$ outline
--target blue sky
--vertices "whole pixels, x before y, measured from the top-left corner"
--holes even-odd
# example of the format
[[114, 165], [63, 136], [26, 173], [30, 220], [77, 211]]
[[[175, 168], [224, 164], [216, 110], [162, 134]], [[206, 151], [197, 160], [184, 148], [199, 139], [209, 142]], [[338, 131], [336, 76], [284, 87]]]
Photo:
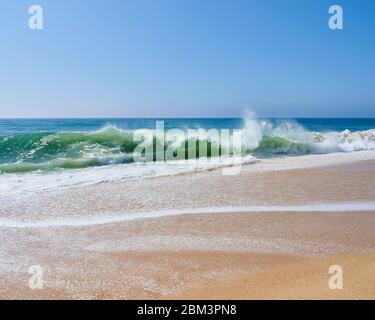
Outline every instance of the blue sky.
[[[241, 117], [245, 109], [252, 109], [259, 117], [375, 117], [375, 0], [260, 0], [256, 1], [246, 0], [72, 0], [46, 1], [3, 0], [1, 4], [0, 33], [0, 117]], [[44, 30], [34, 32], [28, 28], [28, 7], [33, 4], [42, 5], [44, 12]], [[328, 28], [328, 7], [333, 4], [340, 4], [344, 11], [344, 30], [333, 31]]]

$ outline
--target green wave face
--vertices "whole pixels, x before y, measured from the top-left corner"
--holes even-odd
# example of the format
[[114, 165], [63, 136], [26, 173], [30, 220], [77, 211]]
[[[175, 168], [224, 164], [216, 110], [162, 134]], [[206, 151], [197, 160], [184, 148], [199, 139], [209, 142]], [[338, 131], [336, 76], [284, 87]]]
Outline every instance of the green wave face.
[[130, 155], [133, 151], [137, 143], [133, 142], [131, 134], [112, 129], [90, 133], [42, 133], [30, 134], [0, 138], [0, 171], [8, 173], [17, 172], [26, 172], [38, 170], [52, 170], [58, 168], [80, 168], [115, 163], [122, 163], [130, 161]]
[[[133, 151], [140, 142], [133, 140], [133, 133], [110, 127], [99, 131], [91, 132], [39, 133], [5, 137], [0, 137], [0, 173], [17, 173], [39, 171], [49, 171], [59, 169], [74, 169], [112, 164], [128, 163], [133, 161]], [[296, 143], [283, 138], [264, 136], [257, 148], [249, 152], [257, 156], [266, 157], [283, 154], [306, 154], [311, 152], [310, 146], [300, 143]], [[222, 154], [224, 149], [219, 145], [209, 140], [199, 141], [191, 141], [183, 140], [174, 155], [179, 154], [184, 158], [205, 156], [212, 157]], [[205, 148], [205, 154], [199, 154], [203, 144]], [[154, 151], [157, 140], [153, 138]]]
[[300, 155], [312, 153], [313, 151], [310, 145], [307, 144], [294, 142], [284, 138], [279, 137], [263, 136], [261, 141], [259, 147], [253, 150], [252, 154], [259, 156], [264, 157], [275, 155]]
[[[132, 132], [128, 132], [114, 128], [109, 128], [98, 131], [85, 133], [80, 132], [54, 133], [39, 133], [5, 137], [0, 137], [0, 173], [20, 173], [38, 171], [49, 171], [59, 169], [74, 169], [112, 164], [128, 163], [133, 161], [133, 151], [140, 142], [134, 141]], [[188, 158], [189, 155], [194, 154], [199, 158], [199, 143], [195, 144], [188, 141], [184, 141], [176, 148], [179, 150], [174, 153], [183, 154], [182, 158]], [[209, 141], [205, 141], [207, 152], [204, 156], [218, 155], [221, 150], [220, 146], [215, 145]], [[155, 138], [153, 139], [154, 151], [157, 142]], [[169, 144], [166, 143], [166, 149]], [[155, 153], [153, 158], [156, 159]]]

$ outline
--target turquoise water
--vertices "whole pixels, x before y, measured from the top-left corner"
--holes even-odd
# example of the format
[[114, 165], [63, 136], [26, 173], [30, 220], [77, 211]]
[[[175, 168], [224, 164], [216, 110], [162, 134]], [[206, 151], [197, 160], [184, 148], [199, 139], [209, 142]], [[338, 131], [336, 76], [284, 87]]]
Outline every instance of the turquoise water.
[[[245, 120], [241, 118], [197, 119], [130, 119], [106, 118], [104, 119], [0, 119], [0, 136], [42, 132], [85, 132], [98, 130], [108, 125], [112, 125], [122, 129], [155, 128], [155, 121], [160, 120], [164, 120], [166, 129], [177, 128], [203, 128], [207, 129], [214, 128], [242, 128]], [[353, 131], [362, 131], [371, 129], [375, 129], [375, 118], [366, 119], [358, 118], [299, 118], [295, 119], [269, 119], [274, 122], [294, 121], [310, 131], [324, 132], [331, 131], [342, 131], [346, 129]]]
[[[186, 133], [188, 129], [241, 129], [243, 145], [242, 149], [244, 154], [250, 154], [257, 157], [270, 157], [286, 155], [299, 155], [316, 153], [347, 152], [375, 149], [375, 119], [306, 119], [249, 119], [232, 118], [228, 119], [7, 119], [0, 120], [0, 173], [14, 173], [71, 169], [75, 169], [113, 164], [131, 163], [133, 159], [133, 151], [139, 142], [134, 142], [132, 133], [137, 129], [155, 129], [156, 120], [163, 120], [166, 131], [173, 128], [180, 128]], [[221, 150], [219, 143], [208, 140], [208, 156], [214, 148]], [[187, 154], [188, 149], [187, 140], [183, 137], [180, 148], [185, 148]]]

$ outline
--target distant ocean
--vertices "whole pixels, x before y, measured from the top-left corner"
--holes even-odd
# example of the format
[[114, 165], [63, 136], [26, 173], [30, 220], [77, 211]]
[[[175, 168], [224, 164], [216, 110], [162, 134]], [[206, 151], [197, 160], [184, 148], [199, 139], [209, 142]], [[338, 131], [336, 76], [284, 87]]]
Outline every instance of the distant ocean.
[[261, 158], [293, 155], [318, 154], [336, 152], [348, 152], [375, 149], [375, 119], [349, 119], [317, 118], [283, 119], [224, 118], [214, 119], [117, 119], [6, 119], [0, 120], [0, 173], [20, 173], [56, 171], [132, 163], [132, 153], [137, 143], [133, 142], [132, 132], [138, 128], [155, 129], [156, 120], [163, 120], [165, 129], [179, 128], [183, 130], [192, 129], [241, 129], [244, 153]]

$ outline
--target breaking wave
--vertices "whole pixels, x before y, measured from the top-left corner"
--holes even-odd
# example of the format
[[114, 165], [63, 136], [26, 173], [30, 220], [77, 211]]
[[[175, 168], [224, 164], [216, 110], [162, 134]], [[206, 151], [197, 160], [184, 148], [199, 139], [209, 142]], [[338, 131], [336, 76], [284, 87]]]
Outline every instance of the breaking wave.
[[[0, 137], [0, 173], [14, 173], [59, 170], [129, 163], [133, 162], [133, 153], [139, 142], [133, 140], [133, 131], [123, 129], [110, 125], [91, 132], [43, 132]], [[309, 131], [294, 120], [258, 120], [250, 114], [244, 119], [241, 131], [242, 149], [243, 154], [263, 158], [285, 155], [295, 155], [320, 154], [338, 152], [349, 152], [375, 149], [375, 129], [353, 132], [346, 130], [339, 132], [317, 132]], [[178, 145], [187, 159], [193, 147], [193, 152], [198, 157], [204, 156], [209, 157], [223, 153], [224, 146], [220, 145], [220, 140], [208, 138], [192, 143], [183, 134], [177, 141]], [[199, 155], [199, 146], [203, 142], [207, 147], [207, 154]], [[152, 144], [159, 143], [154, 136]], [[167, 141], [166, 147], [172, 144]]]

